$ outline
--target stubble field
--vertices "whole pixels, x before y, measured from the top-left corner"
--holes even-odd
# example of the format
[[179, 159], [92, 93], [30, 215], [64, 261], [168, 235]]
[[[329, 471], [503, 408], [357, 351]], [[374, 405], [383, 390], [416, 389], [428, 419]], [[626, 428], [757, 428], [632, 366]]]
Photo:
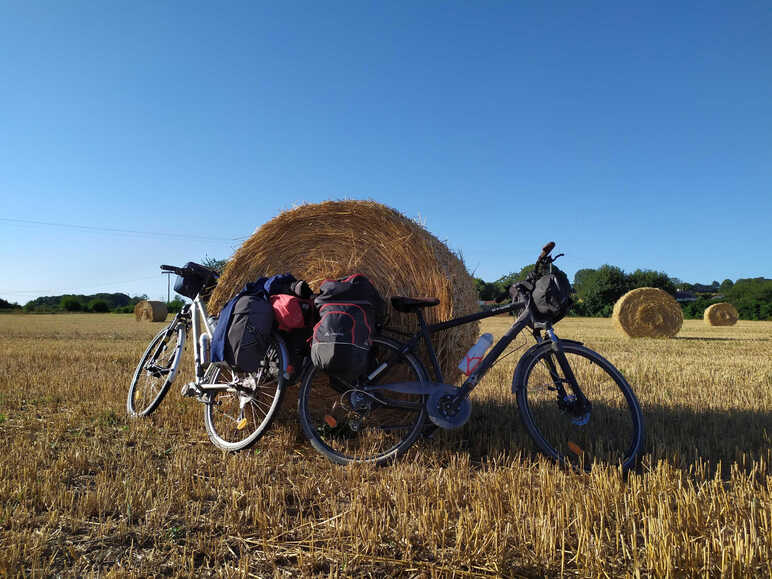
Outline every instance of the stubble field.
[[[386, 468], [336, 467], [317, 454], [301, 436], [296, 417], [296, 386], [290, 390], [277, 423], [251, 450], [229, 456], [216, 449], [205, 436], [201, 404], [180, 397], [177, 384], [150, 419], [128, 420], [124, 406], [128, 384], [140, 355], [161, 324], [137, 323], [129, 315], [0, 315], [0, 574], [37, 576], [98, 574], [102, 576], [193, 575], [260, 576], [307, 575], [332, 576], [475, 576], [772, 575], [772, 322], [740, 322], [734, 327], [711, 328], [698, 321], [687, 321], [675, 340], [623, 339], [606, 319], [566, 319], [556, 326], [561, 337], [581, 340], [608, 358], [625, 374], [640, 399], [646, 419], [647, 454], [639, 471], [624, 477], [614, 469], [595, 468], [589, 475], [563, 471], [537, 455], [519, 419], [509, 384], [520, 351], [498, 363], [473, 394], [474, 414], [463, 429], [420, 441], [396, 465]], [[512, 318], [499, 317], [482, 324], [484, 330], [501, 336]]]

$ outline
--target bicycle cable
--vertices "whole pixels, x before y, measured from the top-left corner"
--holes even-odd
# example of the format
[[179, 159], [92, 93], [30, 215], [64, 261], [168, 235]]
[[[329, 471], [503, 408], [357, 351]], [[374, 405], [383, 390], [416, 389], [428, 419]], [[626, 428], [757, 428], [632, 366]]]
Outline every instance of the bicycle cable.
[[489, 370], [495, 366], [505, 358], [513, 354], [527, 345], [527, 342], [524, 337], [522, 342], [511, 350], [507, 353], [498, 357], [494, 363], [490, 366]]

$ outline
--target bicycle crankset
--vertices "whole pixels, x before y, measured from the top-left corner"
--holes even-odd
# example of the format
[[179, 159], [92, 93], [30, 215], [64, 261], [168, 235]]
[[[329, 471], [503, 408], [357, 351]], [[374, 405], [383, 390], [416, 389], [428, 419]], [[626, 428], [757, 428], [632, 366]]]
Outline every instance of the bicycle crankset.
[[458, 397], [458, 388], [446, 385], [440, 385], [435, 388], [428, 398], [426, 405], [428, 414], [431, 421], [438, 426], [444, 429], [457, 429], [464, 425], [468, 420], [471, 414], [471, 401], [466, 397], [462, 398]]

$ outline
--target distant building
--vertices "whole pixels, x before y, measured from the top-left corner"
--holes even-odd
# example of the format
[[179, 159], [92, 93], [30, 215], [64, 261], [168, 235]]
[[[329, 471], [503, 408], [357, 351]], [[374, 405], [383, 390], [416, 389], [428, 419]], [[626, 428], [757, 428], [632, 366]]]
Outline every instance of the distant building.
[[714, 293], [718, 290], [718, 286], [699, 284], [695, 284], [692, 286], [692, 290], [697, 293]]
[[697, 300], [697, 297], [695, 293], [691, 291], [677, 291], [675, 294], [675, 298], [677, 302], [685, 303], [689, 302], [693, 302]]

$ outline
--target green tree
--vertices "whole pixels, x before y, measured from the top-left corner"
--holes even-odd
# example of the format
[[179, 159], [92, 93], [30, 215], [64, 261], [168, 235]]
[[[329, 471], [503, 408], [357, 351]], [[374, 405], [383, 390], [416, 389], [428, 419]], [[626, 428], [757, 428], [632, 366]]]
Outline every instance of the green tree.
[[486, 282], [480, 278], [476, 278], [475, 281], [477, 291], [480, 300], [493, 300], [500, 294], [500, 287], [494, 282]]
[[732, 288], [734, 284], [732, 280], [728, 279], [724, 279], [719, 287], [719, 291], [725, 294], [731, 291]]
[[628, 286], [628, 290], [643, 287], [652, 287], [662, 289], [672, 295], [676, 293], [676, 286], [672, 279], [665, 273], [653, 270], [644, 270], [638, 269], [627, 276]]
[[96, 299], [89, 302], [88, 306], [88, 310], [95, 313], [106, 313], [110, 311], [109, 304], [104, 300], [100, 299]]
[[628, 281], [627, 277], [621, 268], [609, 265], [603, 265], [591, 274], [587, 272], [582, 274], [579, 284], [575, 285], [576, 299], [583, 304], [580, 308], [584, 311], [584, 315], [595, 316], [605, 316], [610, 315], [613, 304], [628, 291]]
[[69, 312], [75, 312], [83, 310], [83, 304], [74, 296], [66, 296], [61, 299], [60, 304], [61, 308]]
[[222, 259], [210, 258], [209, 256], [205, 256], [202, 260], [202, 265], [217, 272], [221, 274], [229, 261], [226, 259]]
[[[518, 272], [513, 272], [500, 278], [494, 283], [505, 291], [513, 284], [520, 281], [524, 281], [529, 274], [534, 270], [535, 264], [530, 264], [525, 266]], [[568, 281], [567, 275], [561, 269], [554, 265], [552, 267], [552, 272]]]
[[752, 320], [766, 320], [772, 316], [772, 279], [760, 278], [738, 279], [733, 286], [725, 295], [725, 299], [737, 309], [741, 319]]
[[21, 309], [21, 306], [17, 303], [11, 303], [7, 301], [4, 299], [0, 298], [0, 310], [12, 310], [17, 309], [15, 310]]
[[579, 270], [575, 273], [573, 287], [578, 292], [578, 288], [593, 283], [596, 275], [597, 270], [588, 268], [584, 268]]

